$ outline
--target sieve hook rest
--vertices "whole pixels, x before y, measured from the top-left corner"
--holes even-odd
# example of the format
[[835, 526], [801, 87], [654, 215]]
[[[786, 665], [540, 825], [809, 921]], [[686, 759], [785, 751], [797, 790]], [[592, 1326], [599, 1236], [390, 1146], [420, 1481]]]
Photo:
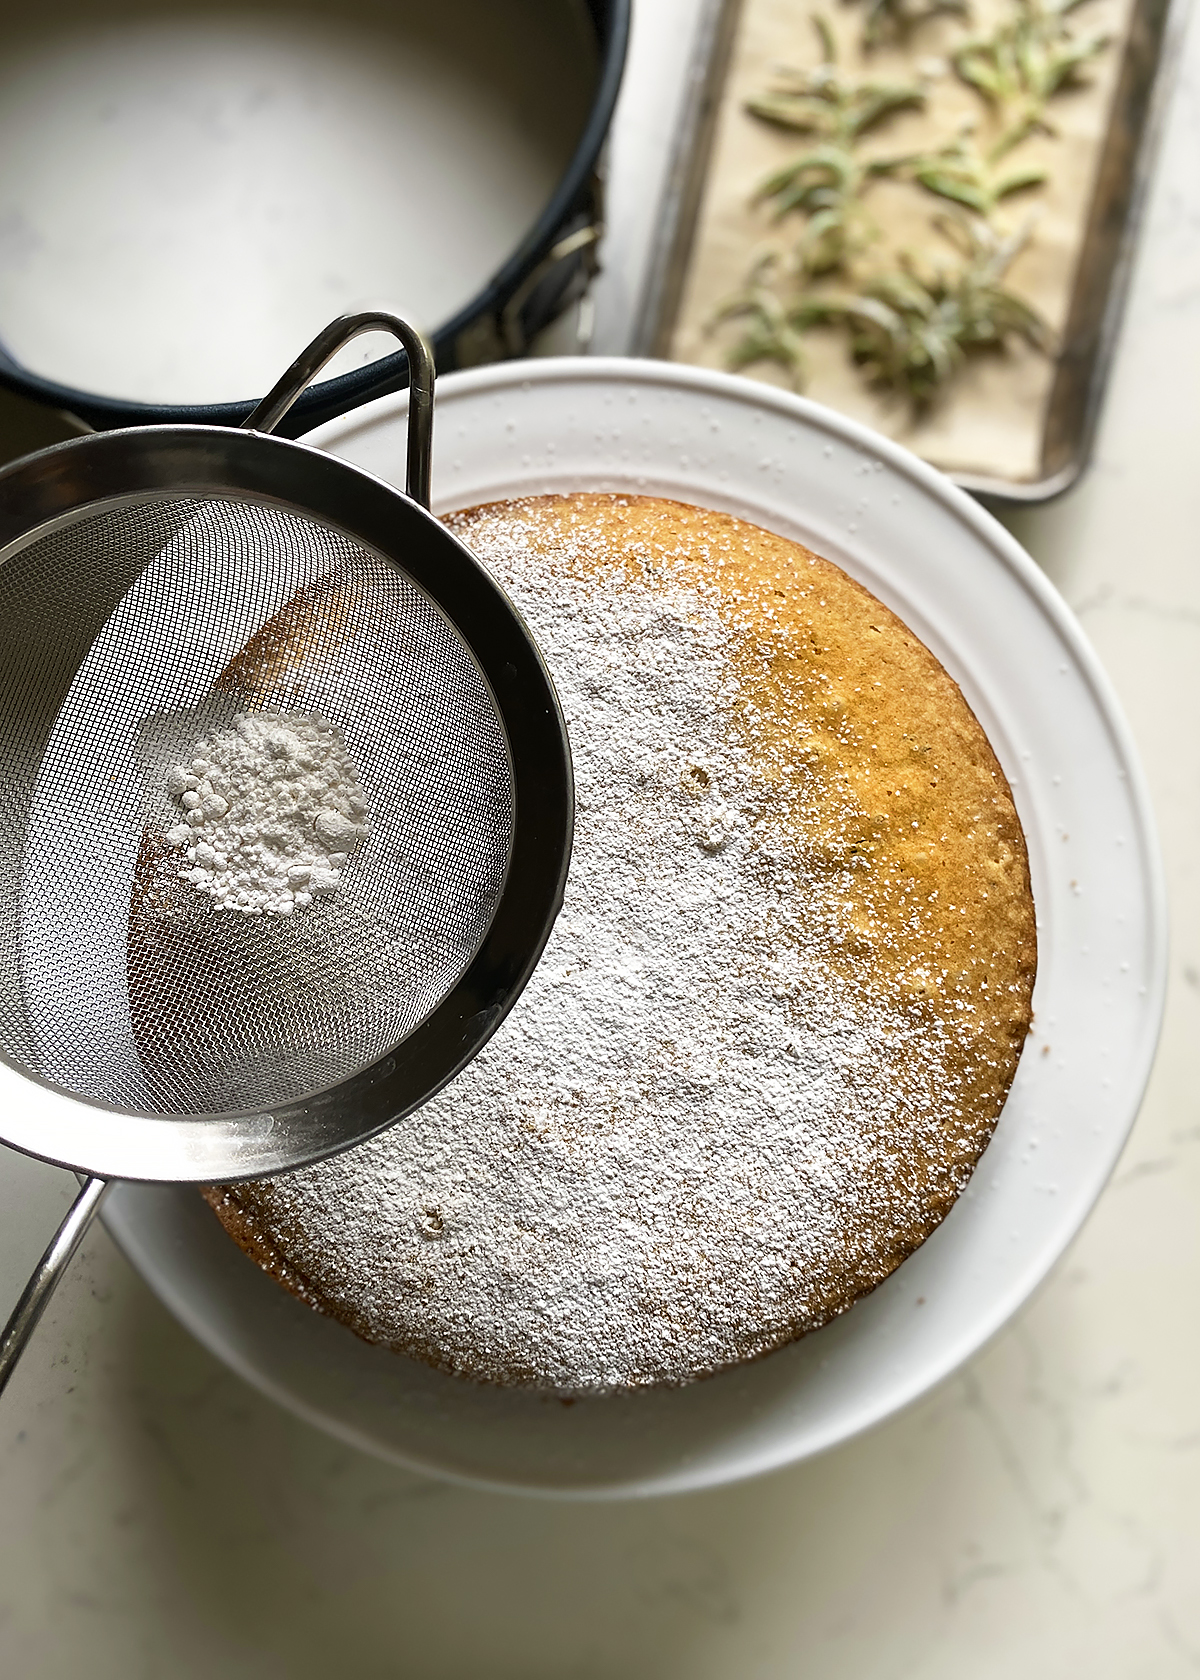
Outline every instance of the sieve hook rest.
[[399, 317], [386, 312], [369, 311], [339, 317], [313, 339], [242, 424], [242, 429], [270, 434], [334, 355], [355, 338], [369, 331], [387, 331], [399, 340], [407, 354], [410, 375], [406, 483], [406, 494], [427, 510], [430, 504], [434, 376], [433, 354], [423, 335]]

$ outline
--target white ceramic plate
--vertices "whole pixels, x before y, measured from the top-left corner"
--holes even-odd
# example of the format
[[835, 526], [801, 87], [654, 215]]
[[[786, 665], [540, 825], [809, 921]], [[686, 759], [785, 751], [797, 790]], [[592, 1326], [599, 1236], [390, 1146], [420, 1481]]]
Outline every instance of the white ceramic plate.
[[[574, 360], [502, 366], [449, 377], [439, 384], [434, 495], [440, 510], [531, 492], [588, 488], [647, 491], [727, 510], [804, 542], [841, 564], [894, 608], [957, 677], [1010, 778], [1029, 844], [1040, 941], [1035, 1026], [994, 1139], [964, 1195], [932, 1238], [875, 1293], [829, 1327], [760, 1362], [681, 1390], [563, 1404], [556, 1400], [480, 1388], [367, 1345], [289, 1298], [234, 1247], [193, 1191], [123, 1186], [108, 1203], [107, 1223], [158, 1294], [211, 1350], [267, 1393], [329, 1431], [397, 1462], [478, 1483], [592, 1497], [676, 1491], [732, 1480], [813, 1454], [884, 1418], [928, 1389], [976, 1350], [1026, 1299], [1076, 1233], [1104, 1184], [1137, 1111], [1158, 1034], [1165, 978], [1165, 903], [1153, 826], [1134, 750], [1109, 685], [1073, 617], [1028, 557], [989, 515], [912, 456], [842, 417], [763, 386], [710, 372], [648, 362]], [[387, 478], [402, 478], [404, 400], [390, 398], [322, 430], [315, 441]]]

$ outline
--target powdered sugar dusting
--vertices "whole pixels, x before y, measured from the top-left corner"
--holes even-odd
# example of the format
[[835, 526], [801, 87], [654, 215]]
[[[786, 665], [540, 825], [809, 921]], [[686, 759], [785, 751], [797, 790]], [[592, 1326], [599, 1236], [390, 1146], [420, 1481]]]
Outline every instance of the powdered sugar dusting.
[[317, 713], [267, 711], [236, 714], [231, 727], [195, 744], [192, 759], [170, 770], [167, 784], [179, 803], [182, 821], [166, 831], [167, 843], [184, 854], [179, 876], [223, 907], [252, 915], [289, 915], [323, 893], [333, 893], [352, 852], [369, 833], [365, 795], [338, 728]]
[[[786, 756], [771, 764], [747, 744], [738, 718], [737, 629], [719, 596], [666, 556], [639, 572], [538, 553], [531, 528], [507, 513], [474, 518], [466, 535], [517, 600], [547, 656], [568, 718], [577, 784], [577, 831], [566, 902], [540, 967], [508, 1021], [455, 1084], [398, 1127], [342, 1157], [257, 1187], [259, 1209], [297, 1267], [364, 1335], [480, 1378], [580, 1392], [689, 1380], [773, 1347], [820, 1322], [889, 1271], [926, 1191], [897, 1159], [904, 1147], [935, 1133], [953, 1098], [937, 1020], [887, 1009], [829, 959], [845, 932], [839, 879], [811, 873], [781, 813], [797, 795]], [[599, 541], [583, 530], [570, 536], [577, 560]]]

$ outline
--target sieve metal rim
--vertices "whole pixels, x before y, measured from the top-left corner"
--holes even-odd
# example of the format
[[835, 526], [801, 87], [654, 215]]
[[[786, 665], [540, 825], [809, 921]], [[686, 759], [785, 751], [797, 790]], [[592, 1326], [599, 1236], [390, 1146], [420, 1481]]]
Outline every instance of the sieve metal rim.
[[574, 800], [566, 726], [549, 673], [518, 610], [472, 554], [424, 507], [383, 480], [309, 446], [257, 432], [191, 425], [127, 429], [68, 440], [0, 471], [0, 563], [49, 532], [121, 500], [224, 497], [296, 512], [349, 537], [407, 575], [443, 613], [470, 649], [493, 695], [509, 745], [514, 777], [514, 831], [508, 873], [490, 929], [461, 979], [421, 1025], [387, 1055], [348, 1080], [297, 1103], [209, 1115], [133, 1114], [80, 1099], [40, 1083], [0, 1057], [0, 1140], [21, 1151], [106, 1178], [203, 1183], [263, 1176], [314, 1161], [366, 1140], [419, 1106], [452, 1079], [495, 1031], [533, 971], [562, 902], [570, 853]]

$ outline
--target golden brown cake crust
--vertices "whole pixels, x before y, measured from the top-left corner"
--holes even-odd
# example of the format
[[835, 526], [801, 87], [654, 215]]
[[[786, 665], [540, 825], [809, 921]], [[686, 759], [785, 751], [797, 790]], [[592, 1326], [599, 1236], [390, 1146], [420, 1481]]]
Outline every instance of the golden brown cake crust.
[[[629, 1359], [556, 1355], [534, 1329], [507, 1332], [471, 1319], [463, 1304], [469, 1244], [452, 1261], [418, 1229], [411, 1260], [397, 1261], [411, 1295], [399, 1316], [375, 1302], [337, 1246], [369, 1218], [369, 1177], [354, 1178], [356, 1156], [386, 1178], [388, 1137], [289, 1180], [231, 1187], [208, 1196], [230, 1235], [295, 1293], [359, 1331], [454, 1372], [494, 1381], [579, 1391], [685, 1380], [762, 1353], [825, 1322], [873, 1288], [929, 1235], [962, 1190], [1000, 1114], [1029, 1025], [1037, 947], [1026, 848], [1008, 785], [985, 735], [952, 678], [903, 622], [841, 570], [796, 544], [727, 516], [655, 498], [581, 494], [475, 508], [450, 519], [455, 533], [498, 568], [541, 636], [534, 604], [521, 601], [520, 578], [535, 559], [540, 588], [588, 589], [595, 579], [652, 597], [657, 588], [688, 591], [724, 625], [733, 689], [725, 729], [739, 742], [772, 845], [782, 846], [822, 917], [821, 954], [832, 984], [859, 1011], [893, 1021], [911, 1049], [878, 1052], [903, 1093], [871, 1136], [871, 1094], [858, 1097], [853, 1147], [863, 1151], [857, 1187], [803, 1192], [828, 1196], [824, 1248], [806, 1250], [815, 1208], [798, 1200], [793, 1220], [801, 1274], [787, 1284], [756, 1285], [739, 1308], [733, 1273], [746, 1265], [745, 1232], [721, 1232], [718, 1213], [697, 1214], [695, 1242], [708, 1245], [692, 1283], [645, 1275], [643, 1317], [659, 1321], [669, 1352], [657, 1357], [640, 1324]], [[340, 1214], [336, 1240], [321, 1240], [314, 1209], [360, 1195], [350, 1226]], [[684, 795], [704, 799], [707, 773], [681, 744]], [[545, 1120], [563, 1150], [587, 1148], [567, 1116]], [[766, 1143], [753, 1196], [771, 1198], [772, 1162]], [[710, 1329], [701, 1293], [710, 1296], [725, 1322]], [[520, 1319], [507, 1294], [495, 1310]], [[805, 1018], [802, 992], [786, 1005]], [[678, 1254], [662, 1267], [678, 1275]]]

